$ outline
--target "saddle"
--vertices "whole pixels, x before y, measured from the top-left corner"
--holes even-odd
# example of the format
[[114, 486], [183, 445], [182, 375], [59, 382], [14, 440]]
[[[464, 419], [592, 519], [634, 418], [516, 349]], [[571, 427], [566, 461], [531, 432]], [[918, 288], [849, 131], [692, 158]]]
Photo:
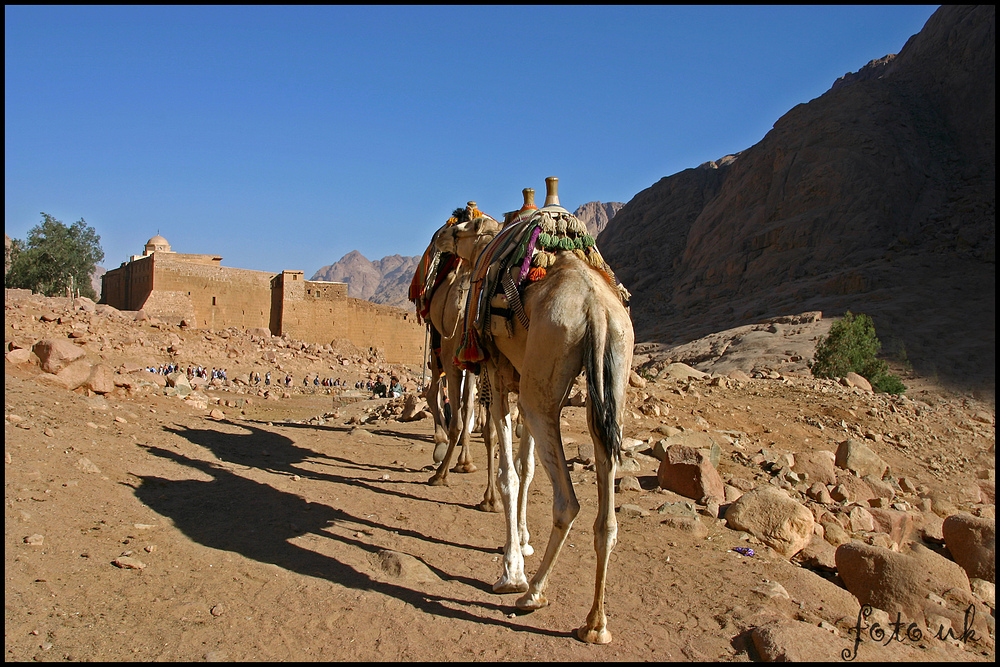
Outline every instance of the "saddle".
[[610, 267], [600, 254], [594, 239], [581, 221], [556, 203], [537, 209], [525, 209], [507, 217], [507, 224], [477, 259], [472, 275], [472, 288], [467, 298], [462, 343], [457, 353], [456, 362], [460, 367], [478, 372], [479, 364], [488, 358], [486, 344], [493, 338], [492, 317], [503, 318], [508, 336], [513, 337], [514, 318], [527, 330], [530, 323], [523, 309], [522, 297], [524, 289], [532, 283], [544, 279], [547, 267], [552, 266], [558, 253], [573, 252], [600, 272], [621, 297], [624, 305], [628, 303], [628, 291], [618, 284]]

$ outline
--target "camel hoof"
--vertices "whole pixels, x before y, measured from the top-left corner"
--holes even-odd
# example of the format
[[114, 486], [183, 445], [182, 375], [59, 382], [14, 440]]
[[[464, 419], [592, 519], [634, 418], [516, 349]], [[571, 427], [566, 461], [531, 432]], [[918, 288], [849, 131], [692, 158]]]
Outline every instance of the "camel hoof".
[[611, 634], [606, 628], [598, 629], [594, 629], [584, 626], [576, 629], [576, 634], [579, 639], [584, 642], [594, 644], [609, 644], [612, 640]]
[[489, 502], [485, 500], [476, 505], [477, 509], [484, 512], [499, 513], [501, 510], [498, 504], [494, 502]]
[[435, 474], [435, 475], [430, 478], [427, 483], [431, 486], [449, 486], [447, 480], [445, 476]]
[[521, 545], [521, 551], [523, 556], [529, 556], [533, 555], [534, 551], [533, 547], [529, 544], [525, 544]]
[[448, 442], [440, 442], [436, 444], [433, 454], [433, 460], [436, 465], [440, 464], [444, 459], [447, 452], [448, 446]]
[[475, 465], [471, 463], [465, 464], [457, 464], [452, 470], [452, 472], [461, 473], [475, 473], [478, 469]]
[[512, 582], [503, 578], [493, 585], [493, 592], [498, 594], [515, 593], [522, 593], [527, 591], [528, 587], [527, 581], [523, 580], [520, 582]]
[[517, 608], [526, 611], [533, 611], [548, 606], [549, 603], [544, 594], [539, 593], [535, 594], [529, 594], [522, 597], [515, 602]]

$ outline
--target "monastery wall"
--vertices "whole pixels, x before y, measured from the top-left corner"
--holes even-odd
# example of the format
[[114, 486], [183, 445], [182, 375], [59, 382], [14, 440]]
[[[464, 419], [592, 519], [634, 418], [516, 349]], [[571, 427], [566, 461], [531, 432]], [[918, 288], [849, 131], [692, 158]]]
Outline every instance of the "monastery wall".
[[224, 267], [214, 263], [199, 263], [160, 258], [156, 256], [154, 283], [155, 288], [143, 308], [161, 318], [187, 318], [197, 328], [218, 329], [234, 326], [246, 328], [269, 327], [271, 323], [271, 294], [273, 273]]
[[303, 280], [301, 272], [284, 271], [281, 277], [284, 283], [280, 333], [305, 341], [325, 344], [336, 338], [348, 339], [360, 348], [378, 347], [384, 352], [387, 362], [422, 364], [425, 326], [417, 322], [415, 313], [346, 296], [347, 284]]
[[167, 322], [178, 324], [185, 319], [194, 327], [216, 330], [232, 326], [246, 328], [266, 327], [275, 335], [286, 335], [311, 343], [326, 344], [336, 339], [346, 339], [362, 349], [378, 346], [390, 363], [422, 363], [425, 327], [417, 321], [415, 313], [347, 297], [347, 284], [322, 281], [306, 281], [302, 271], [284, 271], [279, 274], [220, 266], [221, 256], [172, 253], [162, 237], [154, 237], [147, 246], [147, 251], [157, 239], [169, 250], [135, 258], [117, 269], [106, 272], [103, 277], [102, 301], [121, 310], [142, 310]]

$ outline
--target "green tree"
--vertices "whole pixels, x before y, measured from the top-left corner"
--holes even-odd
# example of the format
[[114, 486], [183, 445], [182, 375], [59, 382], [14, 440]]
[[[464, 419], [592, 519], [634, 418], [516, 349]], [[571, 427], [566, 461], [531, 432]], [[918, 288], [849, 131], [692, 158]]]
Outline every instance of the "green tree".
[[78, 291], [80, 295], [96, 300], [96, 294], [91, 284], [91, 277], [97, 264], [104, 259], [104, 253], [100, 245], [100, 237], [92, 227], [88, 226], [83, 218], [69, 227], [49, 214], [42, 212], [43, 222], [29, 230], [27, 241], [14, 240], [10, 268], [5, 277], [5, 287], [28, 289], [49, 296], [65, 295], [68, 289]]
[[854, 372], [866, 378], [877, 392], [900, 394], [905, 392], [906, 387], [898, 377], [889, 373], [886, 362], [876, 357], [882, 346], [876, 335], [874, 324], [870, 316], [863, 314], [854, 315], [849, 310], [844, 318], [834, 323], [831, 327], [829, 335], [820, 339], [817, 346], [815, 359], [810, 368], [815, 377], [843, 377], [849, 372]]

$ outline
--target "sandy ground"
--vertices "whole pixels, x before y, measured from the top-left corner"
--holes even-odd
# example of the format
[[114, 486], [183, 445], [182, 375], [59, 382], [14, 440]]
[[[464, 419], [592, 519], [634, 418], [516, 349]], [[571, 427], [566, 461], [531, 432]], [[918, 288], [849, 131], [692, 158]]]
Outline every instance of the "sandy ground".
[[[500, 575], [503, 516], [475, 510], [485, 487], [484, 447], [478, 433], [472, 444], [479, 471], [449, 476], [450, 487], [428, 487], [433, 442], [431, 422], [380, 419], [360, 424], [389, 399], [366, 400], [337, 408], [329, 394], [297, 391], [289, 398], [238, 405], [230, 391], [206, 391], [221, 419], [164, 394], [89, 396], [37, 383], [37, 367], [5, 365], [5, 656], [7, 660], [283, 660], [561, 660], [756, 660], [749, 631], [770, 619], [793, 619], [828, 628], [833, 644], [815, 648], [815, 660], [841, 660], [838, 650], [853, 648], [858, 605], [833, 574], [796, 565], [701, 510], [699, 531], [664, 524], [659, 508], [686, 500], [656, 485], [657, 460], [637, 446], [639, 490], [617, 493], [619, 540], [611, 559], [607, 597], [611, 645], [589, 646], [572, 637], [591, 606], [595, 561], [592, 526], [596, 512], [594, 473], [575, 460], [578, 443], [588, 442], [583, 408], [566, 407], [562, 418], [565, 449], [582, 509], [550, 581], [550, 607], [528, 614], [515, 611], [513, 595], [495, 595], [490, 588]], [[993, 406], [945, 391], [924, 390], [901, 402], [801, 376], [720, 382], [659, 379], [642, 389], [630, 388], [626, 436], [649, 443], [664, 424], [728, 434], [718, 466], [723, 479], [766, 483], [769, 473], [749, 459], [763, 448], [793, 452], [834, 448], [846, 436], [864, 438], [892, 467], [894, 475], [908, 477], [969, 510], [960, 490], [995, 467]], [[862, 643], [858, 658], [873, 660], [994, 660], [993, 645], [927, 640]], [[529, 524], [536, 553], [525, 560], [529, 578], [537, 567], [550, 526], [551, 487], [540, 466], [530, 493]], [[642, 412], [640, 406], [659, 403], [661, 416]], [[752, 558], [732, 551], [738, 545], [755, 549]]]

